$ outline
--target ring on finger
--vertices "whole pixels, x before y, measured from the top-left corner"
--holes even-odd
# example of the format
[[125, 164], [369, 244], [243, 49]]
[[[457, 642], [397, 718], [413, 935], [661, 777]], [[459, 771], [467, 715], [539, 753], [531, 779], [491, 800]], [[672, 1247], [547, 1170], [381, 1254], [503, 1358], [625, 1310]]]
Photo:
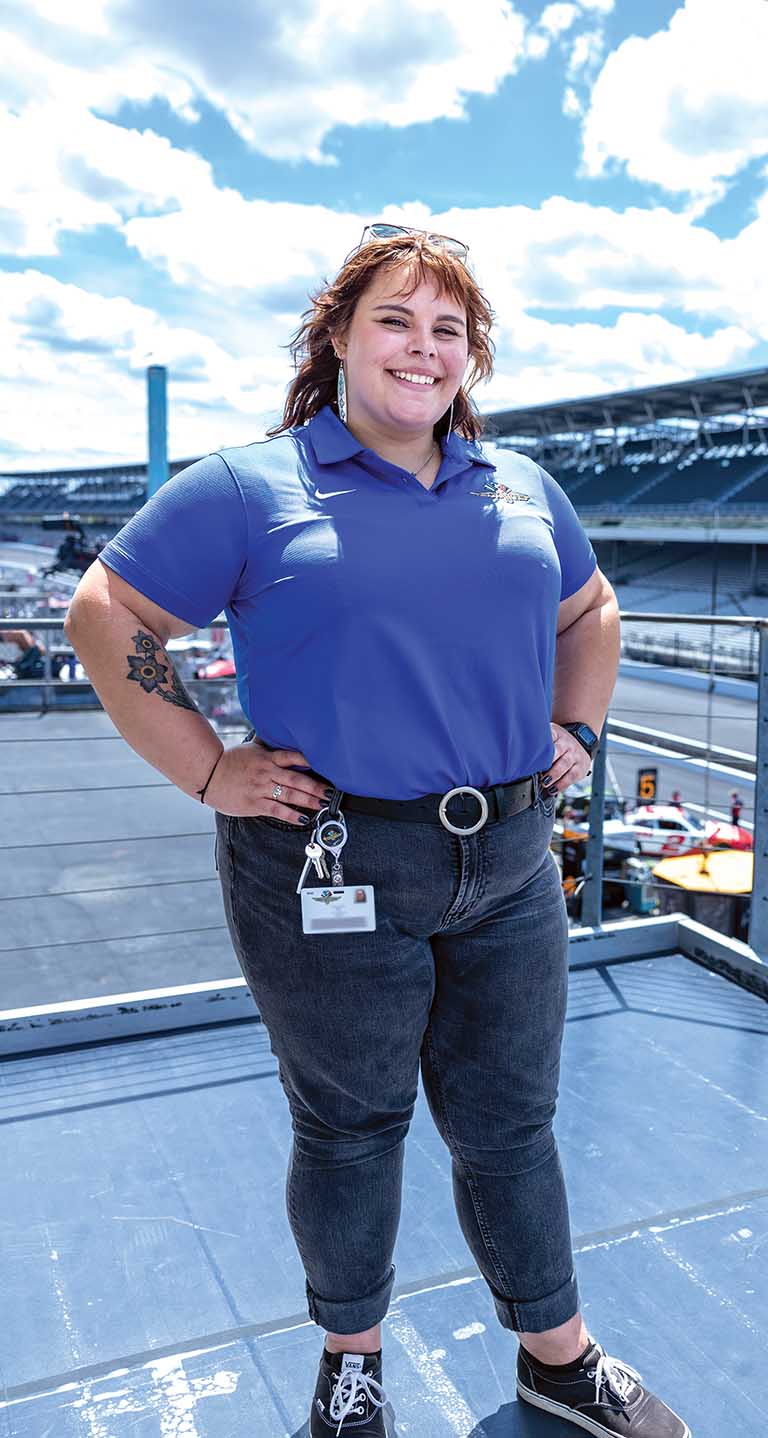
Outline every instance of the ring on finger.
[[283, 791], [283, 787], [280, 783], [276, 783], [273, 788], [272, 793], [272, 799], [279, 799], [282, 795]]

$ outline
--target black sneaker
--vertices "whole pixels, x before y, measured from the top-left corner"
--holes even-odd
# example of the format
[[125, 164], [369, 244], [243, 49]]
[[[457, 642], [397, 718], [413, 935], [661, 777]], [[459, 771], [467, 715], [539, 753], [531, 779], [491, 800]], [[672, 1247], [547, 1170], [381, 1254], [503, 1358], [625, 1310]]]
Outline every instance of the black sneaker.
[[524, 1401], [570, 1421], [600, 1438], [616, 1435], [626, 1438], [691, 1438], [689, 1426], [661, 1400], [642, 1385], [639, 1373], [624, 1362], [606, 1354], [601, 1344], [592, 1339], [580, 1367], [558, 1375], [547, 1372], [520, 1344], [517, 1362], [517, 1392]]
[[387, 1438], [382, 1410], [387, 1398], [381, 1386], [382, 1364], [381, 1355], [348, 1353], [328, 1355], [324, 1346], [311, 1412], [309, 1433], [311, 1438], [329, 1438], [333, 1435], [339, 1435], [343, 1438], [354, 1434], [356, 1438]]

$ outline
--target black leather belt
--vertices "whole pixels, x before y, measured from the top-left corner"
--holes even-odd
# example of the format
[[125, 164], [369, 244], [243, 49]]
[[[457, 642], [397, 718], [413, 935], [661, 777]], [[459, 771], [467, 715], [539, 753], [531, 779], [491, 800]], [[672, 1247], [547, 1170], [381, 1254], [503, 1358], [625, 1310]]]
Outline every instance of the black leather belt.
[[[415, 822], [439, 823], [451, 832], [459, 834], [473, 834], [486, 825], [502, 821], [527, 808], [535, 801], [535, 776], [527, 776], [508, 783], [481, 788], [465, 785], [454, 787], [444, 794], [434, 793], [403, 801], [353, 795], [345, 791], [336, 790], [330, 802], [331, 812], [337, 812], [337, 807], [378, 817]], [[307, 774], [328, 783], [326, 777], [309, 768]], [[243, 743], [255, 737], [256, 730], [250, 730]], [[269, 750], [277, 748], [261, 739], [260, 743]], [[459, 821], [470, 819], [468, 824]]]
[[529, 807], [534, 799], [534, 784], [532, 775], [508, 783], [482, 788], [466, 785], [455, 787], [444, 794], [434, 793], [403, 801], [390, 800], [351, 795], [342, 790], [341, 806], [343, 810], [366, 813], [374, 816], [418, 822], [440, 823], [452, 833], [471, 834], [488, 824], [499, 822]]

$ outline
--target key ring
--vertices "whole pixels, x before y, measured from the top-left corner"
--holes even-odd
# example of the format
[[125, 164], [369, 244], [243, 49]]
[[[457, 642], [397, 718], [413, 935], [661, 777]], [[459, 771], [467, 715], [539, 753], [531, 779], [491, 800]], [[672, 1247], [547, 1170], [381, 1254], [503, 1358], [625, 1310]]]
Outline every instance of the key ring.
[[340, 856], [348, 838], [347, 824], [340, 809], [335, 816], [332, 812], [333, 803], [320, 811], [316, 818], [314, 838], [318, 845], [332, 855], [333, 860], [331, 880], [334, 885], [339, 887], [343, 886], [343, 869]]

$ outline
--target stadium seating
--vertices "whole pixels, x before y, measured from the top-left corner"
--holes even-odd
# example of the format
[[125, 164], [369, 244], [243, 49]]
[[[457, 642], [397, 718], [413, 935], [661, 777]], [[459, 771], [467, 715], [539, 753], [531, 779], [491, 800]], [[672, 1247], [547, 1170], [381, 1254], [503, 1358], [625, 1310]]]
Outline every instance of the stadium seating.
[[574, 503], [579, 507], [589, 507], [595, 505], [602, 505], [608, 502], [618, 504], [626, 503], [633, 492], [641, 486], [645, 477], [638, 469], [628, 465], [611, 465], [599, 472], [593, 469], [580, 476], [580, 484], [571, 486], [569, 493], [573, 495]]
[[[688, 506], [693, 503], [710, 502], [727, 503], [727, 495], [743, 480], [751, 480], [754, 475], [768, 472], [768, 459], [751, 456], [718, 459], [699, 458], [678, 465], [667, 475], [663, 494], [658, 499], [666, 505]], [[652, 496], [646, 493], [638, 499], [638, 503], [654, 502], [657, 498], [655, 491]]]
[[[615, 557], [611, 543], [597, 540], [594, 545], [600, 567], [614, 586], [629, 585], [635, 588], [652, 586], [654, 593], [666, 593], [666, 607], [677, 607], [679, 595], [685, 592], [705, 597], [707, 612], [711, 609], [713, 573], [717, 598], [746, 597], [750, 594], [753, 582], [759, 582], [761, 570], [757, 565], [753, 571], [751, 546], [721, 541], [698, 545], [670, 541], [660, 545], [650, 541], [635, 545], [623, 544]], [[768, 572], [768, 551], [764, 566]]]
[[728, 507], [730, 511], [735, 513], [744, 512], [768, 505], [768, 464], [761, 472], [742, 488], [741, 487], [728, 503]]
[[650, 514], [681, 508], [693, 512], [729, 508], [734, 514], [750, 512], [768, 505], [768, 445], [758, 445], [746, 454], [738, 445], [714, 446], [679, 459], [655, 457], [638, 443], [624, 446], [623, 462], [602, 467], [585, 464], [551, 467], [550, 471], [565, 490], [579, 512], [607, 514], [644, 511]]

